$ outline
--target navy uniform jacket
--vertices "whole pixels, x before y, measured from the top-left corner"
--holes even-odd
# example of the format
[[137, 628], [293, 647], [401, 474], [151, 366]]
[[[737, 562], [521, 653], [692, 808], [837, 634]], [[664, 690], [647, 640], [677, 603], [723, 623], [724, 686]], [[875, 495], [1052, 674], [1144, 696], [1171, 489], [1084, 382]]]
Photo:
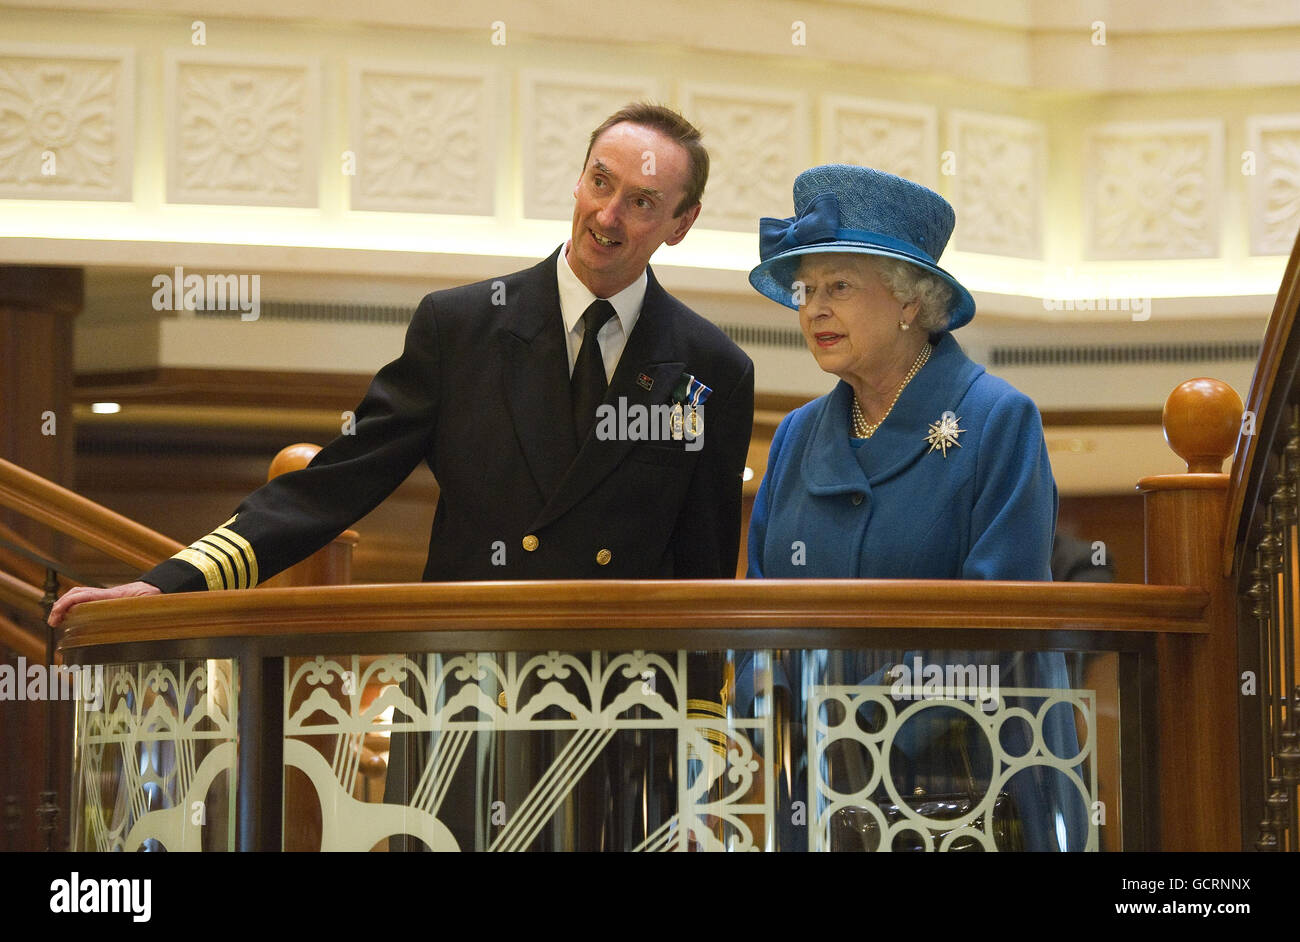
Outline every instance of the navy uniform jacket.
[[684, 371], [713, 389], [703, 409], [704, 431], [696, 451], [677, 441], [600, 441], [593, 434], [578, 449], [571, 416], [568, 361], [555, 271], [558, 251], [531, 269], [425, 296], [411, 320], [402, 355], [379, 371], [356, 412], [355, 434], [339, 436], [304, 469], [277, 477], [243, 500], [228, 523], [141, 577], [166, 592], [250, 587], [313, 553], [381, 502], [421, 460], [427, 461], [440, 487], [423, 580], [622, 578], [713, 578], [734, 576], [739, 544], [742, 474], [752, 426], [753, 372], [751, 361], [722, 331], [666, 293], [650, 271], [642, 310], [613, 376], [605, 401], [665, 405]]
[[[750, 517], [749, 577], [810, 578], [973, 579], [1048, 581], [1058, 500], [1038, 411], [1029, 398], [966, 357], [950, 333], [940, 333], [929, 361], [903, 391], [884, 424], [858, 448], [850, 444], [851, 386], [842, 381], [828, 394], [787, 415], [774, 435], [766, 471]], [[1087, 827], [1079, 794], [1064, 779], [1035, 770], [1015, 775], [1008, 788], [1019, 809], [1025, 850], [1082, 849]], [[894, 742], [912, 761], [895, 754], [894, 779], [905, 795], [919, 783], [930, 793], [963, 793], [970, 787], [962, 762], [935, 747], [943, 726], [932, 716], [909, 723]], [[976, 652], [861, 652], [818, 652], [813, 656], [818, 683], [890, 684], [883, 671], [920, 653], [925, 663], [976, 663], [990, 656]], [[1059, 652], [1000, 656], [1000, 686], [1069, 687], [1064, 658]], [[1056, 756], [1072, 756], [1079, 751], [1072, 715], [1056, 708], [1044, 723], [1044, 738]], [[926, 437], [947, 410], [959, 420], [955, 446], [932, 449]], [[796, 701], [802, 698], [803, 659], [791, 657], [778, 673]], [[979, 765], [980, 736], [968, 743]], [[786, 841], [800, 847], [804, 834], [789, 834]], [[801, 776], [794, 797], [802, 798], [806, 783]], [[737, 667], [737, 679], [748, 681], [745, 670]], [[742, 704], [751, 694], [737, 691]], [[1015, 755], [1029, 751], [1025, 741]]]

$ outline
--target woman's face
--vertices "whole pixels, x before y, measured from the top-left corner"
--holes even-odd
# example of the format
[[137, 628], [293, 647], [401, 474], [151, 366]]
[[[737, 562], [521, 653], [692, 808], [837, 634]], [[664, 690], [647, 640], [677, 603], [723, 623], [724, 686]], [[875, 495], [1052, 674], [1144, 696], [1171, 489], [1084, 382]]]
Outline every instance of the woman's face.
[[911, 324], [916, 314], [916, 303], [901, 304], [877, 276], [870, 259], [861, 255], [844, 253], [807, 254], [801, 261], [796, 278], [803, 284], [804, 302], [799, 309], [801, 329], [811, 352], [823, 370], [846, 379], [853, 377], [871, 378], [896, 361], [910, 338], [899, 329], [900, 320]]

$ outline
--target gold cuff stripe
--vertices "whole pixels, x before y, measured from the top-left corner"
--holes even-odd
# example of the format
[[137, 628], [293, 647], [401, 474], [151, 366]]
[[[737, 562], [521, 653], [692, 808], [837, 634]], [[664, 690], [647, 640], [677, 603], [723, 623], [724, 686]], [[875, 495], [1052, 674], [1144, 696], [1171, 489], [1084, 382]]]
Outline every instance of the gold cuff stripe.
[[207, 554], [219, 565], [225, 580], [225, 587], [233, 589], [241, 588], [238, 581], [230, 552], [218, 543], [212, 541], [209, 534], [194, 543], [191, 547]]
[[[725, 746], [711, 741], [709, 744], [710, 749], [721, 758], [727, 759], [727, 752]], [[696, 759], [700, 758], [692, 742], [687, 742], [687, 757]]]
[[727, 733], [723, 731], [709, 728], [701, 728], [698, 731], [705, 739], [716, 745], [726, 746], [729, 741]]
[[709, 700], [691, 698], [687, 700], [688, 717], [700, 718], [709, 717], [725, 717], [725, 709], [722, 704]]
[[214, 532], [202, 538], [199, 542], [215, 547], [234, 563], [234, 571], [232, 584], [234, 588], [250, 588], [246, 562], [242, 552], [218, 531]]
[[204, 576], [209, 590], [220, 590], [225, 588], [219, 567], [203, 550], [188, 547], [171, 557], [188, 563], [198, 569]]
[[256, 557], [251, 545], [246, 539], [228, 528], [236, 519], [237, 515], [227, 520], [222, 526], [198, 540], [172, 557], [193, 565], [203, 574], [209, 590], [251, 588], [257, 585], [258, 575]]
[[248, 577], [247, 587], [252, 588], [259, 583], [257, 558], [252, 546], [244, 537], [227, 527], [237, 518], [233, 517], [215, 531], [213, 535], [219, 535], [229, 541], [242, 555], [247, 567]]

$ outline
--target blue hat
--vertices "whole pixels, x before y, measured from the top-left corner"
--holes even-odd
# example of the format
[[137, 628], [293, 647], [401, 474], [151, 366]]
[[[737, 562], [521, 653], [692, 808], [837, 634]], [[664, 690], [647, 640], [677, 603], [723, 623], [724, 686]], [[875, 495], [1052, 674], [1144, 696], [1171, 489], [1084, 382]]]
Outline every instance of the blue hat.
[[933, 190], [892, 174], [860, 166], [835, 164], [813, 167], [799, 174], [794, 183], [793, 194], [796, 216], [789, 219], [761, 218], [759, 235], [761, 263], [750, 273], [749, 281], [761, 294], [796, 310], [791, 287], [800, 255], [837, 252], [868, 254], [904, 260], [940, 277], [954, 288], [947, 329], [951, 331], [971, 321], [976, 310], [972, 296], [958, 281], [936, 264], [946, 245], [955, 224], [955, 213], [947, 201]]

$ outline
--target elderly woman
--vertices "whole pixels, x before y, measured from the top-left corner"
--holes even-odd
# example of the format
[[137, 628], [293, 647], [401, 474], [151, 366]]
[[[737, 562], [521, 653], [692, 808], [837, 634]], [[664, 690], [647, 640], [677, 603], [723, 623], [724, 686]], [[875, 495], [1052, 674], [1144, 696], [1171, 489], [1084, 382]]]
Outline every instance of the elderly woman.
[[[950, 333], [971, 321], [976, 308], [969, 291], [936, 264], [956, 221], [945, 199], [919, 184], [869, 168], [833, 164], [807, 170], [794, 181], [795, 218], [761, 220], [760, 263], [749, 278], [759, 293], [798, 311], [800, 328], [817, 365], [840, 378], [833, 391], [786, 416], [777, 430], [751, 516], [748, 553], [750, 577], [818, 577], [1049, 580], [1057, 497], [1039, 416], [1031, 400], [966, 357]], [[895, 735], [890, 772], [908, 802], [924, 814], [940, 816], [934, 807], [919, 809], [923, 797], [984, 795], [993, 774], [992, 749], [981, 725], [950, 706], [922, 710]], [[1060, 654], [1015, 655], [949, 652], [870, 652], [791, 652], [776, 662], [777, 683], [793, 698], [796, 717], [811, 683], [892, 684], [894, 664], [998, 664], [1000, 686], [1067, 687], [1064, 659]], [[1030, 849], [1082, 849], [1087, 830], [1081, 794], [1058, 773], [1038, 767], [1013, 775], [998, 808], [1014, 807], [1021, 826], [1000, 843]], [[1079, 751], [1071, 712], [1055, 706], [1044, 723], [1044, 740], [1057, 756], [1070, 757]], [[836, 826], [852, 829], [853, 815], [843, 810]], [[806, 794], [806, 784], [790, 781], [794, 799]], [[818, 809], [808, 808], [810, 828]]]

